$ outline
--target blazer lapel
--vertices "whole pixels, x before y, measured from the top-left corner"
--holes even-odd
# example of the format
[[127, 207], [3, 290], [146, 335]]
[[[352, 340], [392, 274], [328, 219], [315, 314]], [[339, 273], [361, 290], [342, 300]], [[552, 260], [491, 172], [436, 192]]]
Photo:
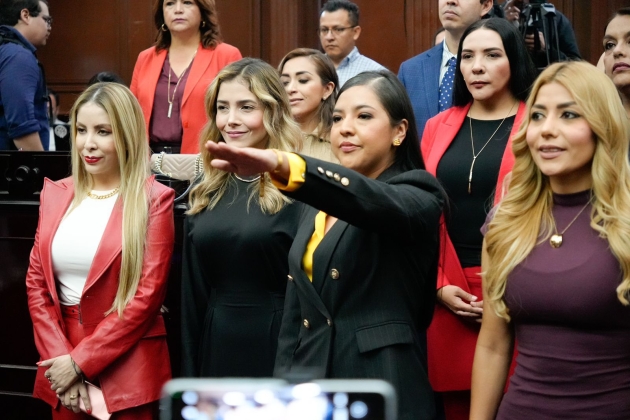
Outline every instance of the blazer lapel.
[[448, 148], [461, 128], [471, 104], [467, 105], [467, 106], [459, 108], [451, 108], [451, 114], [441, 123], [439, 128], [436, 132], [440, 137], [440, 141], [433, 141], [433, 146], [430, 150], [425, 163], [427, 171], [436, 176], [437, 167], [441, 159]]
[[56, 284], [53, 269], [51, 252], [53, 238], [74, 196], [74, 189], [71, 181], [64, 180], [57, 182], [52, 181], [46, 178], [45, 185], [47, 201], [43, 203], [44, 207], [41, 212], [42, 220], [39, 221], [41, 228], [39, 235], [39, 250], [42, 269], [47, 283], [52, 294], [54, 301], [58, 301]]
[[327, 267], [330, 265], [330, 260], [332, 257], [342, 235], [348, 226], [347, 222], [338, 219], [324, 237], [316, 249], [313, 255], [313, 285], [318, 294], [321, 294], [322, 289], [328, 277]]
[[420, 76], [420, 83], [425, 83], [426, 85], [425, 91], [426, 95], [426, 109], [430, 110], [431, 115], [437, 115], [439, 108], [439, 78], [442, 59], [443, 48], [439, 48], [434, 51], [429, 52], [427, 55], [427, 60], [422, 62], [422, 66]]
[[200, 44], [193, 62], [186, 84], [182, 100], [182, 106], [185, 104], [188, 98], [195, 87], [198, 84], [213, 60], [215, 53], [214, 49], [209, 49], [205, 48]]
[[88, 274], [84, 288], [84, 292], [90, 288], [99, 278], [107, 268], [111, 265], [113, 260], [122, 252], [122, 216], [123, 208], [120, 196], [115, 204], [98, 247]]
[[151, 60], [149, 68], [145, 75], [143, 73], [143, 84], [148, 95], [147, 102], [149, 109], [148, 116], [145, 115], [147, 127], [149, 123], [155, 98], [155, 92], [167, 54], [167, 50], [162, 50], [155, 53], [155, 57]]

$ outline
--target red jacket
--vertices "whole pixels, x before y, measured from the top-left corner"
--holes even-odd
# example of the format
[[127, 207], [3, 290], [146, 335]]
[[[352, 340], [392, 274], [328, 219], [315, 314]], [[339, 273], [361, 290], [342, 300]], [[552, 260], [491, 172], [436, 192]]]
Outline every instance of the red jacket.
[[[92, 263], [80, 301], [83, 328], [86, 336], [74, 349], [66, 338], [51, 257], [51, 244], [58, 227], [74, 196], [73, 179], [67, 178], [57, 182], [46, 179], [41, 194], [38, 226], [26, 279], [29, 310], [33, 322], [35, 343], [42, 360], [69, 354], [82, 370], [88, 379], [98, 378], [109, 411], [113, 412], [151, 402], [159, 399], [162, 386], [171, 376], [165, 326], [160, 311], [165, 296], [174, 238], [173, 204], [174, 191], [150, 179], [147, 184], [151, 186], [151, 200], [143, 269], [136, 295], [123, 311], [124, 319], [120, 319], [117, 312], [104, 316], [111, 307], [117, 291], [122, 254], [122, 204], [120, 199], [115, 205]], [[47, 367], [40, 367], [37, 372], [33, 395], [56, 407], [58, 399], [44, 376]]]
[[[199, 153], [199, 136], [207, 120], [205, 109], [205, 95], [207, 89], [221, 69], [232, 62], [240, 60], [242, 57], [240, 52], [237, 48], [225, 43], [220, 43], [213, 49], [204, 48], [200, 45], [198, 49], [187, 79], [181, 105], [181, 116], [183, 131], [181, 154], [194, 154]], [[135, 65], [130, 89], [138, 100], [142, 108], [148, 134], [156, 88], [167, 54], [167, 50], [156, 51], [155, 46], [141, 52]]]
[[[427, 332], [427, 348], [429, 378], [432, 386], [437, 392], [461, 390], [469, 390], [471, 386], [472, 364], [479, 329], [475, 326], [464, 322], [443, 305], [437, 303], [432, 323]], [[427, 171], [435, 176], [439, 162], [461, 128], [470, 106], [454, 107], [437, 115], [428, 121], [422, 137], [421, 148]], [[441, 248], [437, 284], [438, 289], [447, 285], [455, 285], [470, 293], [470, 289], [454, 247], [448, 235], [445, 225], [442, 219], [440, 244]], [[495, 205], [499, 202], [503, 194], [503, 183], [507, 174], [511, 172], [514, 162], [514, 156], [512, 152], [512, 139], [518, 130], [525, 111], [525, 103], [520, 103], [501, 163], [495, 194]]]

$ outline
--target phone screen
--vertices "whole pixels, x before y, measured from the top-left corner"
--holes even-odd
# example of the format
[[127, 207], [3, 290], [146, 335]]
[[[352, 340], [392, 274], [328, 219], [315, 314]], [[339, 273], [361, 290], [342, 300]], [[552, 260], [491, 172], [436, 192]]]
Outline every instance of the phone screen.
[[261, 387], [257, 389], [238, 390], [216, 389], [199, 389], [179, 390], [170, 394], [168, 401], [162, 400], [162, 419], [183, 420], [352, 420], [356, 419], [367, 420], [387, 420], [386, 414], [387, 396], [378, 392], [346, 392], [328, 391], [323, 387], [315, 383], [298, 384], [279, 387]]

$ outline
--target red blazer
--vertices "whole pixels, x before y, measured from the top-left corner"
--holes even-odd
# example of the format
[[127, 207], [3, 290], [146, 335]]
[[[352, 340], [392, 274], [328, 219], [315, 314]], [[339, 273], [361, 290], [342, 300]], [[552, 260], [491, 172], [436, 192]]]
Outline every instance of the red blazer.
[[[235, 47], [221, 42], [213, 49], [203, 48], [200, 43], [185, 86], [181, 107], [181, 114], [183, 133], [181, 154], [194, 154], [199, 153], [199, 135], [207, 120], [205, 109], [205, 95], [208, 87], [223, 67], [242, 58], [240, 51]], [[135, 65], [130, 89], [139, 101], [145, 118], [147, 133], [149, 132], [149, 128], [157, 83], [167, 55], [167, 50], [156, 51], [155, 46], [141, 52]]]
[[[151, 402], [160, 398], [161, 387], [171, 376], [165, 326], [160, 311], [165, 296], [174, 238], [173, 204], [174, 191], [154, 181], [153, 177], [147, 182], [151, 189], [151, 201], [143, 269], [136, 295], [127, 306], [122, 321], [116, 312], [104, 315], [110, 308], [116, 295], [122, 255], [122, 204], [120, 199], [115, 205], [92, 263], [80, 301], [83, 328], [86, 336], [74, 349], [66, 337], [51, 259], [51, 246], [54, 235], [74, 196], [73, 179], [67, 178], [57, 182], [46, 179], [41, 194], [38, 226], [26, 279], [29, 310], [33, 322], [35, 343], [42, 360], [69, 354], [80, 367], [88, 379], [98, 378], [109, 411], [113, 412]], [[44, 376], [46, 367], [40, 367], [37, 372], [33, 395], [56, 407], [58, 399]]]
[[[471, 389], [472, 364], [479, 328], [463, 321], [442, 304], [436, 304], [433, 320], [427, 332], [429, 377], [432, 386], [437, 392]], [[438, 164], [464, 123], [470, 105], [463, 107], [454, 107], [437, 115], [428, 121], [422, 137], [421, 148], [427, 171], [436, 176]], [[455, 285], [470, 293], [471, 291], [453, 245], [449, 237], [443, 220], [442, 219], [440, 243], [441, 248], [437, 284], [438, 289], [447, 285]], [[514, 162], [512, 150], [512, 139], [518, 130], [525, 111], [525, 103], [520, 103], [501, 163], [495, 194], [495, 206], [503, 195], [503, 183], [507, 174], [511, 172]]]

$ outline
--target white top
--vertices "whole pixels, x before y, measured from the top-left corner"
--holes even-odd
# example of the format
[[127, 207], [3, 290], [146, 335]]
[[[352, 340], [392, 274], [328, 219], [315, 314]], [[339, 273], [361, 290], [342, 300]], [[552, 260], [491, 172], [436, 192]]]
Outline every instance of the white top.
[[441, 85], [443, 79], [448, 68], [448, 62], [452, 57], [457, 58], [455, 54], [454, 54], [449, 50], [445, 40], [443, 42], [443, 48], [442, 61], [440, 71], [439, 84], [437, 85]]
[[[106, 199], [95, 199], [87, 197], [71, 212], [65, 215], [53, 239], [51, 252], [54, 275], [57, 280], [58, 294], [61, 305], [74, 305], [79, 304], [91, 265], [119, 194], [116, 194]], [[97, 195], [105, 195], [111, 191], [91, 191]]]

